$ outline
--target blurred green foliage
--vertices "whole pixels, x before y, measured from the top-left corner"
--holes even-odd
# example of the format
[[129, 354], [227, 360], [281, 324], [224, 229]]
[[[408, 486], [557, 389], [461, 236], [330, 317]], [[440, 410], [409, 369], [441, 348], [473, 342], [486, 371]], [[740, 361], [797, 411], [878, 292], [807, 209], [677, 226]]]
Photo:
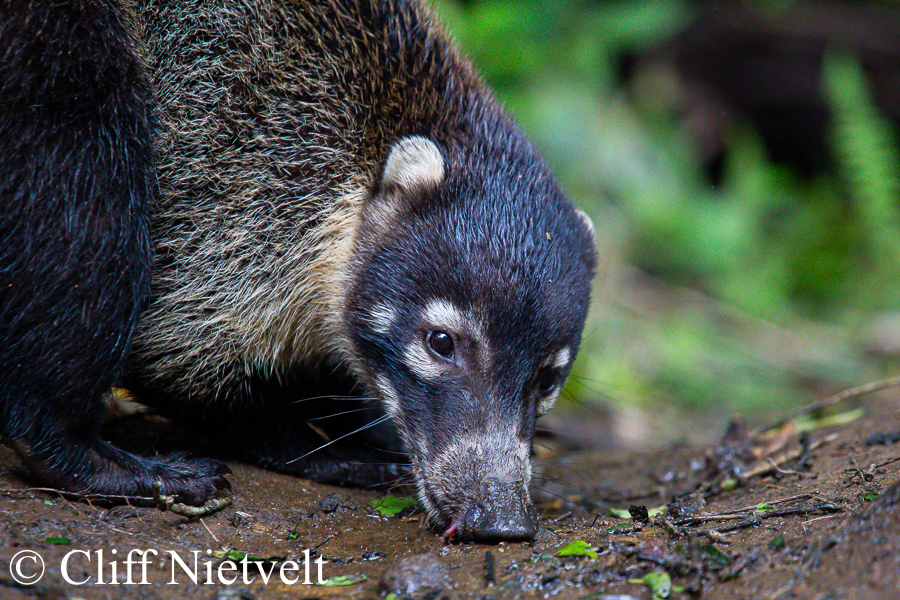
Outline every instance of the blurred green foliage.
[[[749, 119], [728, 131], [720, 180], [711, 182], [699, 150], [681, 124], [677, 78], [673, 70], [650, 69], [626, 85], [621, 78], [621, 58], [663, 45], [695, 19], [693, 5], [676, 0], [617, 2], [487, 0], [467, 3], [439, 0], [435, 6], [444, 23], [546, 156], [572, 199], [594, 218], [601, 261], [594, 306], [575, 373], [567, 389], [572, 397], [708, 410], [777, 411], [827, 390], [877, 377], [884, 365], [867, 355], [863, 337], [872, 319], [900, 308], [900, 218], [900, 153], [893, 125], [879, 114], [857, 57], [846, 51], [828, 49], [822, 69], [822, 92], [832, 114], [829, 141], [836, 168], [801, 177], [788, 166], [773, 163]], [[788, 10], [790, 2], [759, 3], [760, 10]]]

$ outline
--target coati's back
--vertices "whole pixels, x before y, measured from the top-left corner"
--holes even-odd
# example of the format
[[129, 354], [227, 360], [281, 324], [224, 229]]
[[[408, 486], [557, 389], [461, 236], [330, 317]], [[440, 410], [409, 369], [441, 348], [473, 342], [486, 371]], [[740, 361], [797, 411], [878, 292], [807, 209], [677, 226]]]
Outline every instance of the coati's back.
[[[221, 394], [238, 384], [247, 363], [267, 374], [337, 354], [345, 359], [349, 342], [338, 308], [347, 289], [348, 262], [364, 199], [372, 191], [391, 144], [406, 136], [417, 134], [437, 142], [450, 160], [466, 158], [474, 143], [493, 144], [494, 140], [477, 140], [473, 127], [496, 130], [500, 115], [491, 96], [425, 11], [415, 2], [340, 1], [296, 2], [262, 0], [249, 3], [197, 2], [145, 3], [140, 14], [158, 106], [160, 207], [152, 224], [156, 253], [152, 305], [144, 317], [136, 367], [174, 393], [184, 394], [193, 380], [210, 377], [224, 385]], [[222, 373], [225, 361], [231, 361], [234, 373]], [[195, 397], [216, 391], [194, 388]]]

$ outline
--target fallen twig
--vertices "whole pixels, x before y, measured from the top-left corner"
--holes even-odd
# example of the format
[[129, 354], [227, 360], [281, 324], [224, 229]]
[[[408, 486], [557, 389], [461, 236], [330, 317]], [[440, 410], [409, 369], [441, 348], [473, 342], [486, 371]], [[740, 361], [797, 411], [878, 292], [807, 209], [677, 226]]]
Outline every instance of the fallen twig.
[[809, 404], [804, 407], [761, 426], [752, 429], [749, 434], [749, 439], [754, 439], [764, 432], [781, 426], [791, 420], [803, 415], [832, 406], [846, 399], [870, 394], [875, 392], [900, 386], [900, 376], [865, 384], [847, 389], [821, 400]]

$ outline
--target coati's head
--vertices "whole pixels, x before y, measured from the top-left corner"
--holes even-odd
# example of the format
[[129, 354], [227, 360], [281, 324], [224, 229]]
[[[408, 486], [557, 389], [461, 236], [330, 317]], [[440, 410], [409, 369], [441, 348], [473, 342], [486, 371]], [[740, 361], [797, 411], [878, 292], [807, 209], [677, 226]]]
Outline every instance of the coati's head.
[[391, 147], [379, 179], [363, 209], [362, 224], [357, 236], [352, 279], [345, 314], [359, 375], [379, 397], [401, 433], [410, 454], [421, 501], [427, 508], [432, 524], [445, 530], [445, 535], [477, 540], [530, 539], [535, 535], [536, 521], [528, 490], [531, 474], [530, 456], [535, 420], [553, 405], [575, 359], [587, 311], [594, 258], [591, 221], [568, 203], [546, 166], [524, 139], [503, 140], [508, 148], [478, 147], [454, 152], [424, 137], [405, 137]]

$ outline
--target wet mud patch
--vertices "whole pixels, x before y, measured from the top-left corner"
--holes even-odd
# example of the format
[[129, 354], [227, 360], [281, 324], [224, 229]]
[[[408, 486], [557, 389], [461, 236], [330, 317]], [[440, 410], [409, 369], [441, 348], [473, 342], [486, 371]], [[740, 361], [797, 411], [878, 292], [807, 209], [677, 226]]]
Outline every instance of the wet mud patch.
[[[542, 520], [535, 542], [492, 545], [445, 543], [426, 527], [416, 509], [374, 490], [350, 490], [321, 485], [232, 462], [233, 504], [200, 519], [151, 508], [69, 500], [32, 487], [12, 450], [0, 447], [0, 598], [195, 598], [223, 600], [285, 598], [378, 598], [383, 594], [420, 599], [461, 598], [590, 598], [612, 600], [670, 598], [897, 598], [900, 594], [900, 394], [895, 389], [847, 406], [812, 428], [798, 419], [779, 424], [766, 436], [735, 421], [716, 445], [701, 447], [683, 443], [655, 452], [610, 451], [548, 455], [536, 461], [533, 495]], [[152, 450], [168, 446], [151, 434], [160, 424], [146, 417], [131, 415], [116, 433]], [[39, 581], [24, 581], [42, 569]], [[409, 491], [391, 490], [399, 498]]]

